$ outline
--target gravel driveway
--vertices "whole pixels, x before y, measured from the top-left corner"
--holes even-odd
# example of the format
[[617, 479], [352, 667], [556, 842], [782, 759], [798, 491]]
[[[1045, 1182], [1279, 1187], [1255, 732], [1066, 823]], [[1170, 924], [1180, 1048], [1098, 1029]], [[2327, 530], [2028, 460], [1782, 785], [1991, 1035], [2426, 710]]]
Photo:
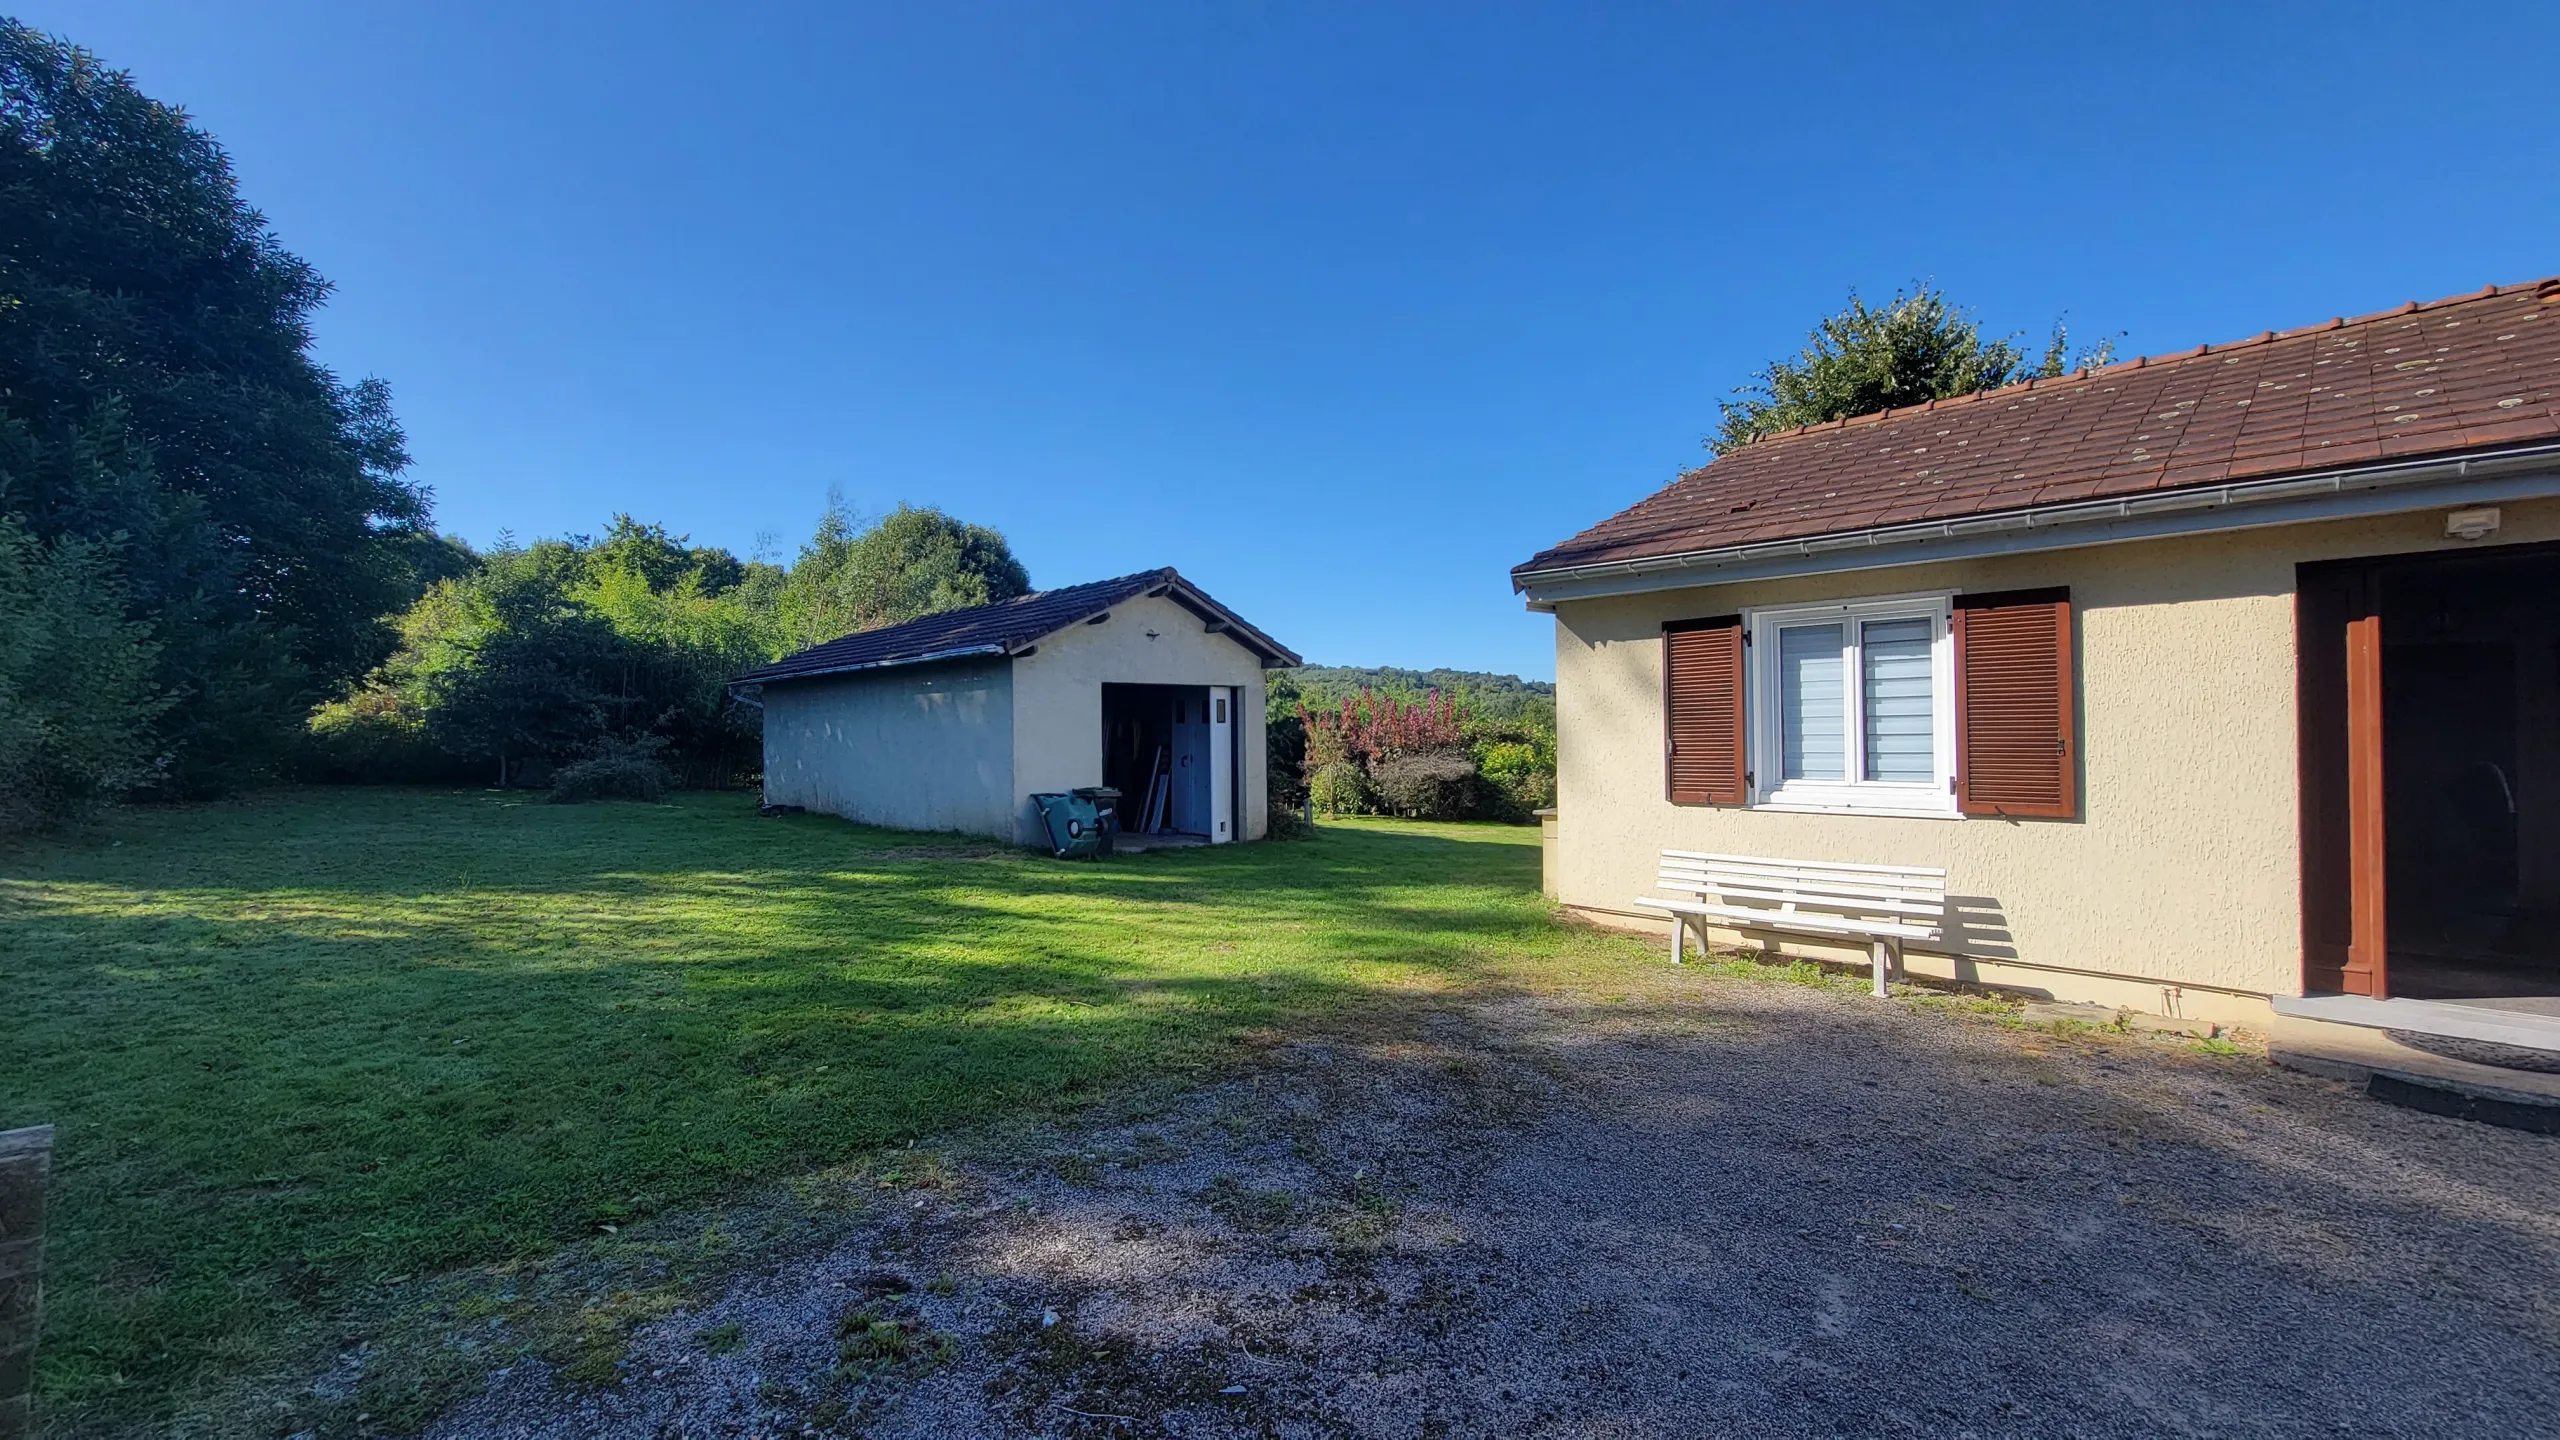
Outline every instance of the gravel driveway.
[[1199, 1090], [1140, 1122], [1100, 1123], [973, 1159], [871, 1208], [850, 1239], [740, 1278], [720, 1300], [644, 1328], [617, 1385], [578, 1388], [521, 1364], [436, 1427], [439, 1436], [857, 1434], [869, 1436], [2546, 1435], [2560, 1421], [2560, 1141], [2386, 1108], [2340, 1086], [2165, 1040], [2023, 1031], [1985, 1016], [1809, 986], [1632, 967], [1619, 995], [1434, 998], [1383, 1007], [1361, 1034], [1278, 1050], [1251, 1076]]

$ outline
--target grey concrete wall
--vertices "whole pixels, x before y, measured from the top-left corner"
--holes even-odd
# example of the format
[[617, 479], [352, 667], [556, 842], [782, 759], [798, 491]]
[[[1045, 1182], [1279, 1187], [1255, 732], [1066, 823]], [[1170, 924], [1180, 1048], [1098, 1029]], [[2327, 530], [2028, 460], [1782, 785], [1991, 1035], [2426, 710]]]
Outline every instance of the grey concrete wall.
[[1020, 838], [1014, 810], [1027, 785], [1016, 784], [1014, 685], [1010, 662], [1000, 659], [897, 668], [872, 674], [767, 686], [763, 693], [766, 803], [789, 804], [891, 828], [963, 832], [1013, 840]]
[[1231, 686], [1238, 690], [1238, 723], [1243, 779], [1242, 839], [1258, 840], [1268, 832], [1264, 674], [1257, 656], [1222, 634], [1210, 633], [1198, 616], [1166, 599], [1141, 597], [1114, 608], [1105, 624], [1077, 626], [1042, 641], [1035, 653], [1014, 663], [1015, 833], [1025, 845], [1040, 843], [1042, 831], [1027, 794], [1102, 784], [1101, 686], [1106, 683]]

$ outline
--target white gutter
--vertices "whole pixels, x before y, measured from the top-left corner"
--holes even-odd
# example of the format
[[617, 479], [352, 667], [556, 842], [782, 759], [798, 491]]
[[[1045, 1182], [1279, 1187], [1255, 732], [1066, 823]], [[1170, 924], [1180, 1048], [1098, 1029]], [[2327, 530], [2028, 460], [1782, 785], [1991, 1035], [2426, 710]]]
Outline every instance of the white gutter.
[[2097, 501], [2078, 501], [1947, 520], [1898, 525], [1530, 572], [1514, 578], [1532, 610], [1549, 609], [1556, 602], [1732, 582], [2075, 547], [2454, 505], [2560, 496], [2560, 444], [2545, 444], [2455, 459], [2370, 466]]

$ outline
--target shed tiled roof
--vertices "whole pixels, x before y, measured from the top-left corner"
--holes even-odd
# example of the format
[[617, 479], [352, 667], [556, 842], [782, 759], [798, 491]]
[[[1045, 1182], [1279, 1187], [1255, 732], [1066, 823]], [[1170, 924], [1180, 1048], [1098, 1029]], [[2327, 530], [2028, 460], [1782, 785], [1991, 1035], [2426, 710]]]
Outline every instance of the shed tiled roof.
[[1047, 636], [1089, 620], [1135, 597], [1160, 592], [1207, 620], [1222, 622], [1228, 635], [1269, 664], [1297, 665], [1298, 657], [1185, 581], [1172, 567], [1165, 567], [1120, 577], [1039, 592], [996, 603], [933, 614], [909, 622], [851, 634], [796, 653], [736, 677], [733, 685], [756, 685], [969, 656], [1011, 655]]
[[2002, 512], [2067, 501], [2117, 498], [2387, 461], [2411, 460], [2560, 439], [2560, 279], [2514, 285], [2112, 366], [1785, 432], [1721, 456], [1654, 495], [1515, 567], [1515, 580], [1538, 572]]

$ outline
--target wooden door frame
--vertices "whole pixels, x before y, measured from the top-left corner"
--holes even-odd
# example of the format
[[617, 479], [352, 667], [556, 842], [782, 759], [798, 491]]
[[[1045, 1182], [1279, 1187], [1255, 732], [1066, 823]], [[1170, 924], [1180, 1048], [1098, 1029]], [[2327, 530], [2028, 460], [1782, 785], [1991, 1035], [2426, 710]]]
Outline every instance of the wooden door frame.
[[2382, 771], [2380, 594], [2381, 564], [2376, 559], [2299, 566], [2296, 600], [2297, 705], [2303, 986], [2305, 993], [2342, 993], [2384, 998], [2388, 991]]
[[2343, 976], [2346, 993], [2388, 998], [2388, 960], [2386, 822], [2384, 779], [2383, 651], [2378, 572], [2369, 572], [2370, 603], [2346, 624], [2345, 657], [2350, 897], [2353, 925]]

